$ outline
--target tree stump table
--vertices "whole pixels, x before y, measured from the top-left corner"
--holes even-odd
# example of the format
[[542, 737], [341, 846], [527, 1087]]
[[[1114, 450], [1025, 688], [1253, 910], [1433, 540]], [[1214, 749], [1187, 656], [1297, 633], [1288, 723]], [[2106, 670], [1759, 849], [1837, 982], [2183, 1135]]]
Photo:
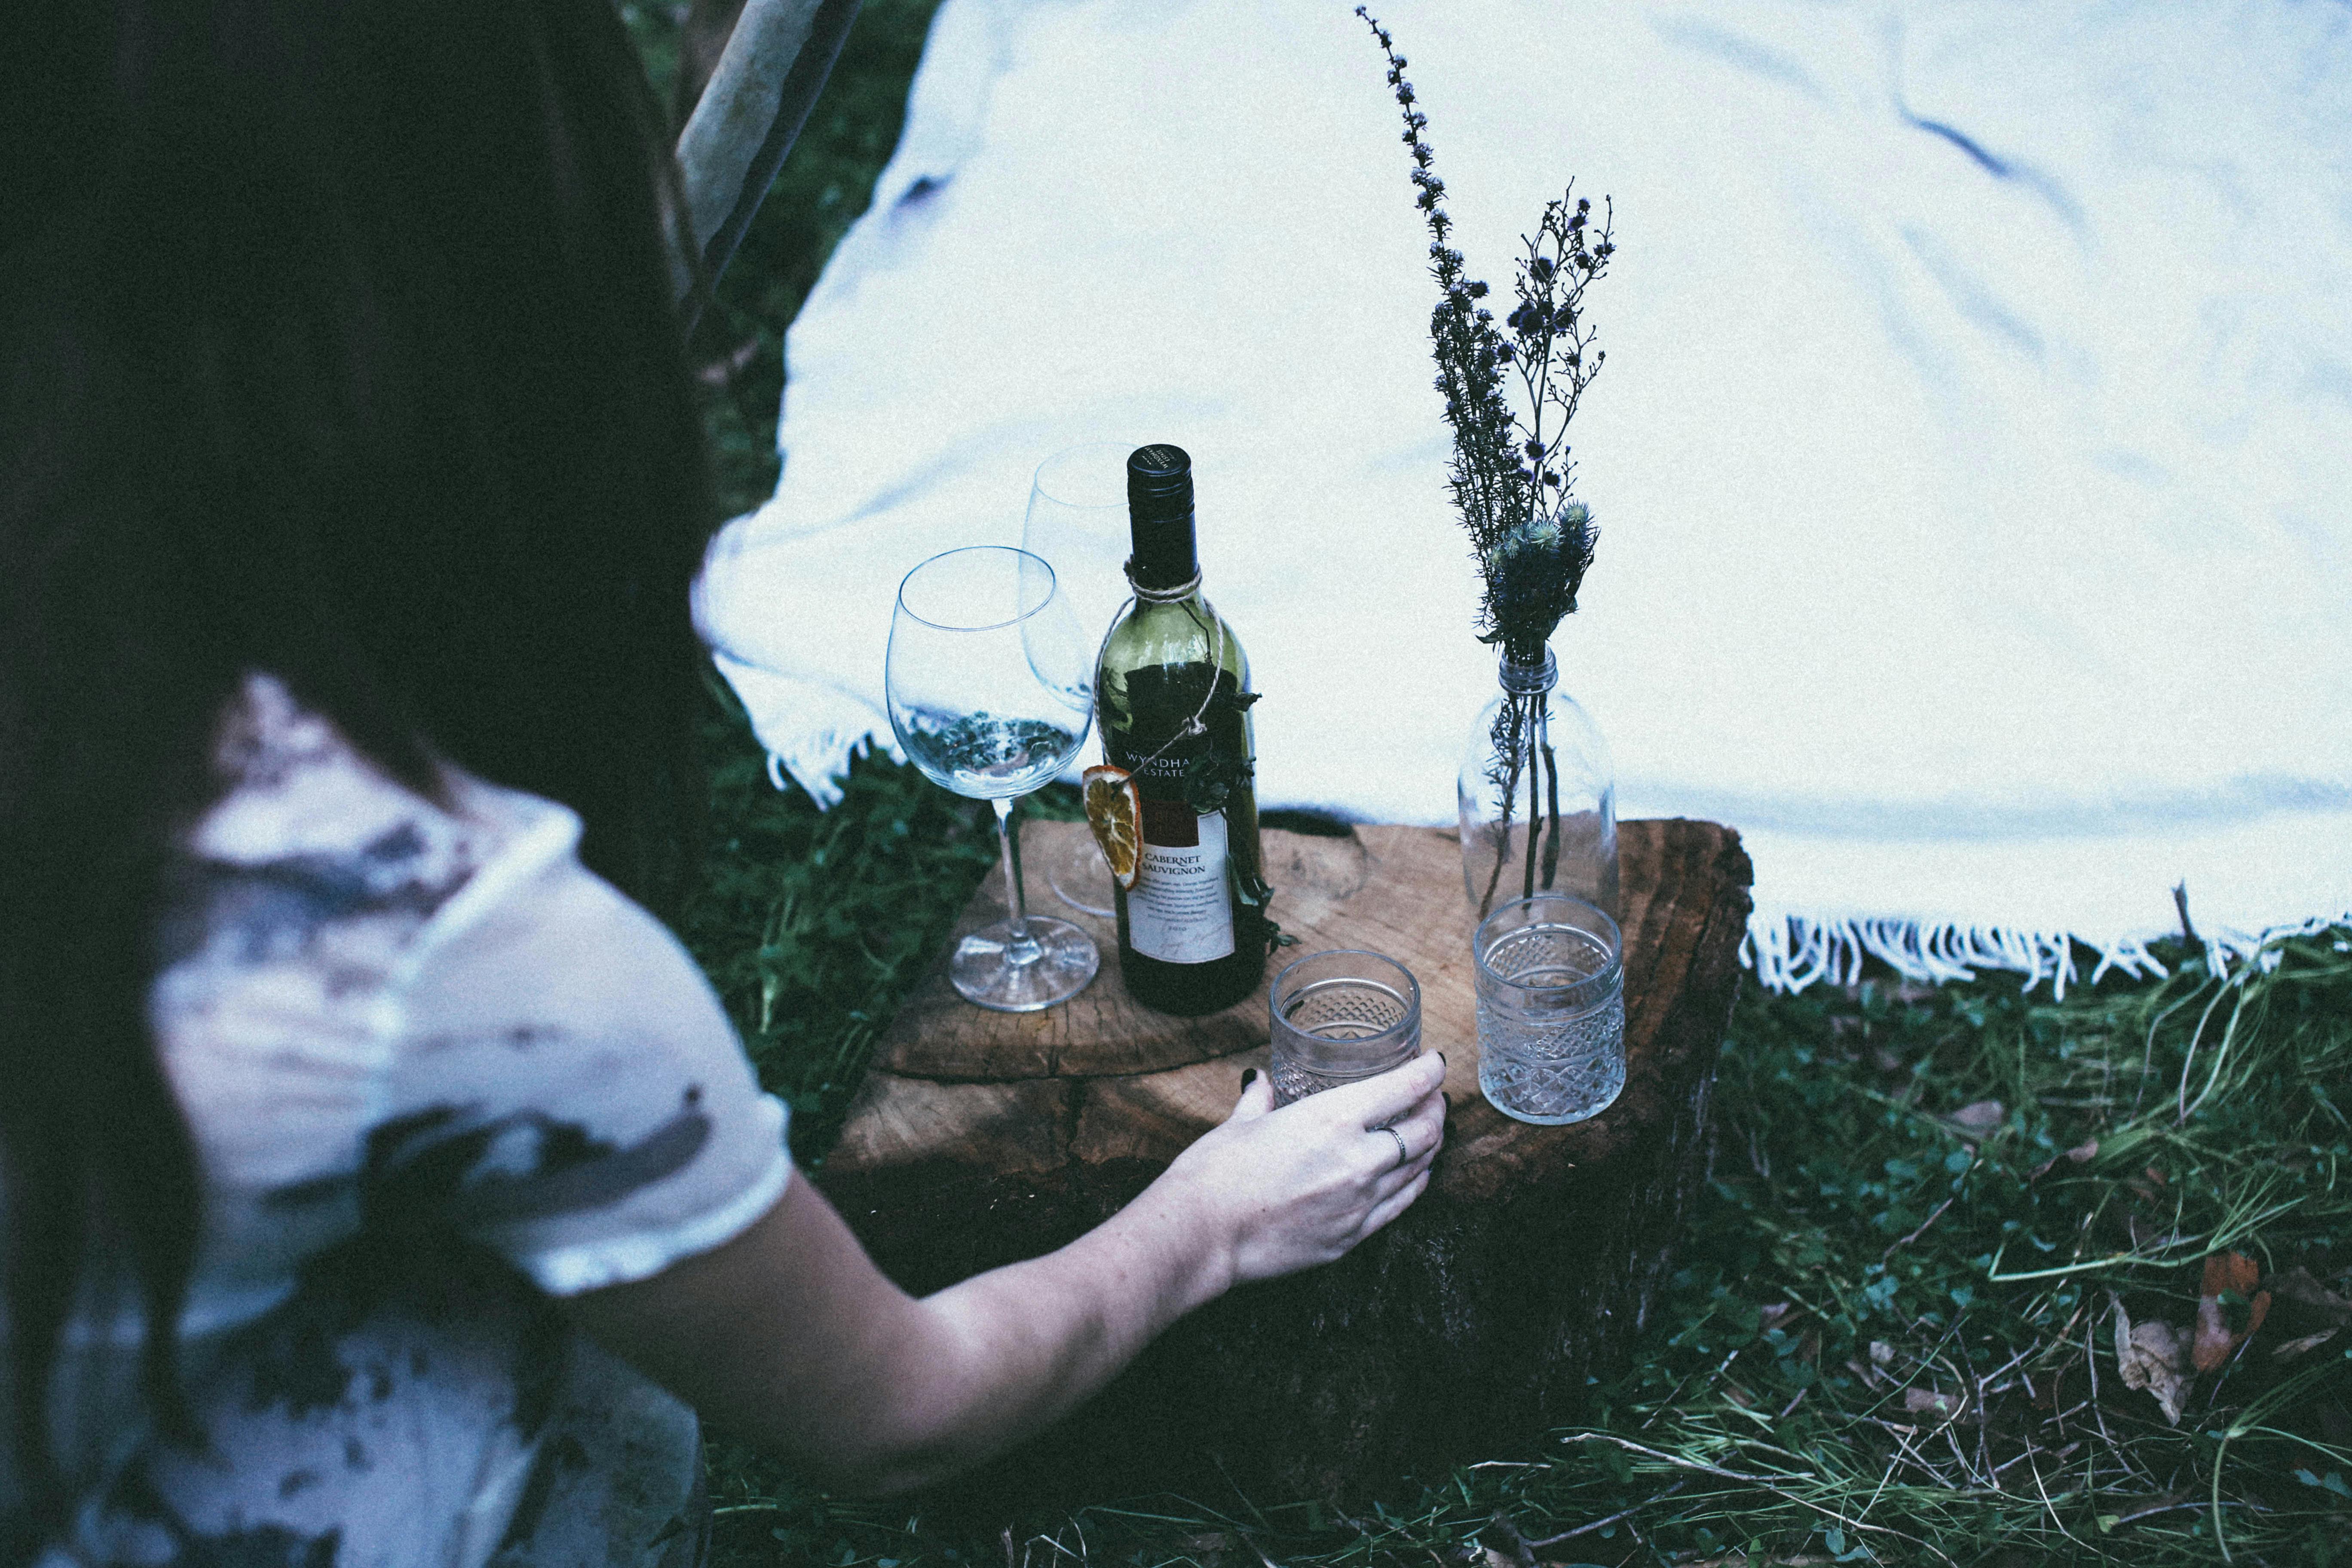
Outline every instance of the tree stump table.
[[[1276, 916], [1304, 944], [1284, 953], [1365, 946], [1401, 959], [1423, 986], [1423, 1047], [1448, 1056], [1449, 1132], [1428, 1190], [1405, 1215], [1336, 1265], [1238, 1289], [1177, 1325], [1110, 1386], [1059, 1426], [935, 1500], [940, 1506], [1048, 1507], [1144, 1491], [1240, 1486], [1256, 1497], [1349, 1499], [1520, 1445], [1575, 1415], [1589, 1378], [1616, 1371], [1643, 1321], [1710, 1154], [1709, 1084], [1736, 987], [1750, 871], [1736, 833], [1710, 823], [1666, 819], [1621, 826], [1628, 1076], [1619, 1100], [1583, 1124], [1537, 1128], [1502, 1117], [1479, 1094], [1469, 921], [1454, 834], [1424, 827], [1364, 826], [1333, 837], [1268, 829], [1264, 837]], [[1140, 1009], [1123, 990], [1109, 921], [1087, 922], [1105, 955], [1095, 984], [1071, 1002], [1029, 1016], [984, 1012], [956, 997], [940, 963], [890, 1025], [819, 1182], [887, 1273], [916, 1293], [1063, 1245], [1130, 1200], [1189, 1142], [1231, 1110], [1244, 1068], [1268, 1062], [1266, 988], [1222, 1013], [1186, 1021]], [[977, 893], [951, 940], [1003, 914], [1001, 872]], [[1023, 840], [1032, 855], [1083, 824], [1031, 823]]]

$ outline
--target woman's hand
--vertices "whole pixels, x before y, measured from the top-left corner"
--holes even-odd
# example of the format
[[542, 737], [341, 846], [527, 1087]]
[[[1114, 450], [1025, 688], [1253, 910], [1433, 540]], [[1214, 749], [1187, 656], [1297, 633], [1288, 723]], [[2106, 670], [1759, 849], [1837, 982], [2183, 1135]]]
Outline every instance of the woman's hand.
[[1223, 1284], [1271, 1278], [1336, 1259], [1409, 1207], [1427, 1185], [1430, 1163], [1444, 1139], [1443, 1058], [1429, 1052], [1376, 1078], [1324, 1091], [1275, 1110], [1270, 1078], [1260, 1073], [1246, 1086], [1229, 1118], [1185, 1150], [1146, 1196], [1206, 1221], [1230, 1268]]

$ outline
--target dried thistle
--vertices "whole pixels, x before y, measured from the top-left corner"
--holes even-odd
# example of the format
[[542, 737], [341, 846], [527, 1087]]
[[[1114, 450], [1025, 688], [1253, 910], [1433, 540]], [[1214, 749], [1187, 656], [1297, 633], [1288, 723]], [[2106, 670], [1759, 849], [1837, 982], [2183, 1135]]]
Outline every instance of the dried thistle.
[[1572, 180], [1561, 198], [1549, 203], [1517, 266], [1516, 307], [1499, 326], [1485, 304], [1489, 286], [1465, 274], [1465, 257], [1447, 243], [1453, 225], [1443, 205], [1444, 184], [1431, 170], [1434, 153], [1423, 136], [1428, 122], [1389, 32], [1360, 5], [1355, 13], [1366, 21], [1389, 61], [1388, 82], [1402, 112], [1416, 201], [1429, 226], [1431, 271], [1441, 296], [1430, 318], [1436, 380], [1454, 440], [1448, 488], [1473, 543], [1484, 584], [1479, 632], [1514, 664], [1540, 664], [1549, 637], [1575, 605], [1596, 539], [1588, 509], [1575, 500], [1567, 430], [1583, 393], [1605, 360], [1583, 318], [1584, 291], [1604, 273], [1614, 250], [1609, 202], [1595, 227], [1589, 201], [1574, 195]]

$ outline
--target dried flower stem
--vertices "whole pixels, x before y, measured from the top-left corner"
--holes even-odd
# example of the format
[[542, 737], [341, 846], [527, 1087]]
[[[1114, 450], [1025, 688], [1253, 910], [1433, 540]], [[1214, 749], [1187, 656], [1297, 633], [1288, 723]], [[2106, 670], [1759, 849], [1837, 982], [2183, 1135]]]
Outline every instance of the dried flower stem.
[[[1429, 265], [1440, 296], [1430, 319], [1436, 381], [1455, 440], [1448, 487], [1472, 542], [1486, 585], [1480, 634], [1516, 663], [1539, 663], [1544, 643], [1563, 616], [1571, 613], [1594, 543], [1589, 510], [1575, 500], [1567, 429], [1586, 389], [1606, 359], [1583, 315], [1584, 295], [1613, 256], [1612, 208], [1606, 199], [1596, 228], [1589, 200], [1574, 197], [1572, 180], [1561, 197], [1548, 204], [1535, 232], [1526, 236], [1513, 286], [1517, 305], [1499, 326], [1482, 301], [1492, 290], [1465, 271], [1465, 257], [1448, 243], [1454, 225], [1443, 204], [1446, 186], [1432, 171], [1434, 153], [1423, 135], [1428, 123], [1390, 32], [1359, 6], [1388, 61], [1387, 79], [1402, 114], [1416, 201], [1430, 232]], [[1523, 410], [1515, 410], [1507, 378], [1513, 374]]]

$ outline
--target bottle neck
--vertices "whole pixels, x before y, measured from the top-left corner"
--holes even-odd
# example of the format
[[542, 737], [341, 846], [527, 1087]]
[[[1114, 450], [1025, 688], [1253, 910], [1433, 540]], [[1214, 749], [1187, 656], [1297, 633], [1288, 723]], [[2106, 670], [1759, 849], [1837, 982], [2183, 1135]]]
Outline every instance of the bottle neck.
[[1557, 661], [1550, 650], [1546, 647], [1541, 663], [1534, 664], [1515, 662], [1505, 657], [1498, 665], [1498, 680], [1505, 692], [1517, 697], [1548, 693], [1557, 683]]
[[1137, 448], [1129, 457], [1127, 474], [1132, 550], [1127, 572], [1139, 599], [1155, 595], [1154, 602], [1175, 602], [1198, 588], [1200, 573], [1195, 546], [1193, 489], [1189, 456], [1180, 447], [1162, 444]]
[[1130, 561], [1126, 569], [1130, 587], [1139, 606], [1181, 604], [1189, 600], [1198, 600], [1202, 586], [1201, 575], [1196, 564], [1187, 579], [1167, 586], [1153, 585], [1138, 574], [1134, 562]]
[[1126, 565], [1127, 575], [1139, 598], [1147, 602], [1173, 603], [1199, 590], [1201, 574], [1195, 546], [1192, 514], [1188, 507], [1180, 517], [1152, 518], [1138, 513], [1131, 518], [1132, 553]]

